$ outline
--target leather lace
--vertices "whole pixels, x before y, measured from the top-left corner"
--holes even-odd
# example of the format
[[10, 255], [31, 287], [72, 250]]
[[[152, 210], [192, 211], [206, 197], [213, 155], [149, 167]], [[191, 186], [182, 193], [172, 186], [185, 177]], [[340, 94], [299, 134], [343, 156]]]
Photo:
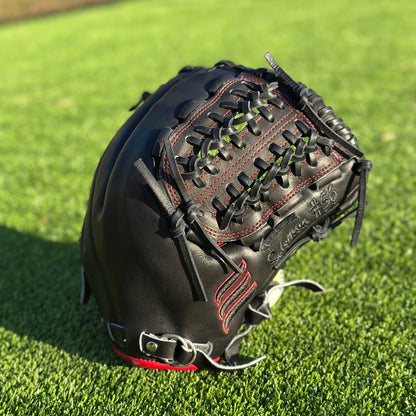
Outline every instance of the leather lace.
[[216, 113], [209, 113], [208, 117], [217, 123], [217, 127], [209, 128], [202, 126], [195, 126], [195, 133], [202, 135], [202, 139], [192, 136], [185, 138], [196, 150], [196, 154], [190, 157], [177, 157], [176, 162], [185, 168], [185, 172], [181, 174], [183, 180], [192, 180], [197, 187], [202, 188], [205, 184], [201, 176], [205, 171], [211, 174], [218, 174], [218, 169], [213, 163], [217, 156], [227, 161], [232, 160], [232, 156], [228, 149], [230, 144], [242, 150], [246, 145], [238, 134], [245, 125], [255, 136], [262, 135], [261, 131], [256, 120], [258, 114], [270, 122], [274, 122], [274, 116], [267, 107], [270, 104], [276, 107], [283, 108], [284, 104], [273, 91], [279, 86], [276, 82], [258, 85], [248, 81], [242, 81], [248, 90], [235, 89], [230, 92], [241, 99], [237, 101], [224, 101], [219, 104], [222, 108], [230, 110], [231, 115], [222, 116]]
[[[207, 114], [215, 122], [215, 127], [209, 128], [202, 126], [195, 127], [195, 131], [203, 136], [202, 140], [191, 135], [186, 139], [197, 151], [192, 157], [175, 157], [169, 138], [169, 129], [162, 129], [160, 136], [163, 140], [171, 176], [180, 194], [182, 210], [174, 205], [160, 183], [140, 159], [134, 163], [137, 170], [156, 196], [165, 213], [170, 219], [172, 237], [177, 242], [195, 301], [208, 301], [187, 240], [187, 228], [193, 229], [207, 252], [215, 253], [220, 262], [235, 271], [241, 271], [238, 266], [207, 233], [200, 220], [201, 213], [198, 205], [189, 195], [184, 182], [191, 179], [199, 188], [205, 186], [201, 175], [205, 172], [215, 175], [219, 171], [213, 162], [217, 157], [231, 161], [230, 145], [241, 149], [246, 146], [239, 133], [245, 127], [257, 136], [262, 134], [258, 121], [262, 118], [273, 124], [275, 118], [269, 109], [270, 105], [283, 110], [284, 104], [275, 93], [279, 82], [292, 90], [298, 100], [297, 104], [312, 121], [317, 129], [308, 126], [298, 119], [295, 123], [300, 133], [297, 137], [287, 129], [282, 133], [287, 142], [284, 148], [272, 142], [268, 148], [275, 157], [271, 164], [258, 157], [254, 162], [259, 171], [257, 179], [252, 179], [242, 171], [237, 178], [243, 186], [243, 192], [230, 183], [226, 188], [231, 200], [227, 207], [215, 197], [212, 202], [218, 212], [219, 226], [223, 230], [233, 221], [241, 223], [247, 207], [257, 210], [261, 210], [261, 202], [267, 202], [272, 181], [276, 181], [283, 189], [289, 186], [288, 174], [300, 176], [305, 162], [311, 166], [317, 166], [316, 155], [319, 148], [327, 155], [331, 153], [331, 148], [335, 146], [356, 159], [356, 169], [360, 179], [359, 184], [358, 207], [331, 224], [329, 219], [322, 225], [314, 227], [310, 234], [299, 241], [289, 248], [284, 258], [288, 258], [302, 245], [311, 239], [318, 241], [326, 236], [327, 232], [354, 215], [356, 219], [351, 243], [354, 247], [358, 241], [366, 203], [366, 184], [372, 165], [370, 161], [365, 160], [362, 153], [356, 146], [355, 138], [342, 120], [336, 117], [332, 109], [324, 104], [322, 98], [301, 84], [294, 81], [278, 66], [270, 55], [265, 56], [275, 72], [276, 82], [258, 84], [247, 81], [242, 81], [247, 90], [235, 89], [230, 92], [239, 100], [221, 102], [220, 106], [228, 110], [225, 116], [214, 113]], [[319, 102], [318, 111], [312, 104]], [[184, 168], [180, 172], [179, 165]]]
[[296, 125], [301, 133], [301, 137], [297, 137], [288, 130], [283, 130], [283, 135], [290, 147], [282, 147], [272, 142], [269, 147], [270, 152], [275, 156], [275, 160], [271, 164], [260, 158], [256, 158], [254, 162], [255, 166], [260, 170], [257, 179], [253, 180], [243, 172], [239, 173], [238, 180], [243, 186], [243, 192], [236, 189], [232, 184], [228, 185], [226, 189], [230, 196], [232, 202], [226, 208], [218, 198], [214, 198], [212, 202], [222, 218], [219, 225], [220, 229], [225, 229], [229, 224], [231, 220], [242, 223], [246, 207], [250, 207], [256, 210], [261, 210], [261, 202], [267, 202], [269, 199], [269, 189], [275, 179], [282, 188], [289, 188], [289, 182], [288, 176], [290, 172], [295, 176], [302, 176], [302, 165], [305, 161], [311, 166], [316, 166], [317, 163], [315, 154], [321, 146], [326, 155], [330, 154], [331, 147], [333, 146], [333, 140], [320, 136], [316, 130], [307, 126], [302, 121], [297, 120]]
[[[233, 160], [229, 150], [230, 144], [239, 149], [245, 148], [246, 144], [238, 133], [245, 126], [253, 135], [258, 136], [262, 134], [258, 121], [260, 117], [271, 123], [275, 121], [274, 116], [269, 109], [270, 105], [280, 109], [284, 109], [284, 103], [274, 92], [278, 86], [277, 82], [258, 84], [247, 81], [241, 82], [248, 90], [234, 89], [230, 93], [238, 98], [234, 101], [224, 101], [220, 103], [221, 107], [230, 111], [231, 115], [222, 116], [216, 113], [211, 113], [207, 116], [217, 123], [214, 128], [196, 126], [194, 130], [204, 138], [189, 136], [185, 140], [195, 148], [194, 156], [187, 157], [176, 157], [176, 163], [183, 166], [185, 171], [181, 175], [183, 181], [192, 180], [195, 185], [200, 188], [205, 186], [202, 176], [206, 171], [213, 176], [219, 172], [214, 162], [217, 157], [227, 161]], [[296, 176], [301, 176], [301, 165], [305, 160], [311, 166], [317, 166], [315, 153], [320, 145], [326, 154], [329, 154], [334, 141], [318, 134], [316, 130], [309, 127], [298, 119], [295, 124], [301, 133], [301, 137], [296, 137], [288, 130], [282, 131], [289, 147], [281, 147], [274, 143], [269, 146], [270, 152], [275, 155], [275, 160], [270, 164], [258, 157], [254, 163], [259, 169], [258, 179], [253, 180], [242, 171], [237, 178], [243, 187], [243, 191], [238, 190], [234, 185], [230, 184], [225, 188], [232, 199], [227, 208], [217, 197], [212, 200], [213, 205], [218, 212], [219, 228], [224, 230], [232, 221], [242, 223], [246, 207], [250, 207], [256, 210], [261, 210], [261, 203], [269, 200], [269, 189], [273, 180], [277, 179], [279, 184], [286, 189], [289, 185], [288, 175], [291, 171]]]

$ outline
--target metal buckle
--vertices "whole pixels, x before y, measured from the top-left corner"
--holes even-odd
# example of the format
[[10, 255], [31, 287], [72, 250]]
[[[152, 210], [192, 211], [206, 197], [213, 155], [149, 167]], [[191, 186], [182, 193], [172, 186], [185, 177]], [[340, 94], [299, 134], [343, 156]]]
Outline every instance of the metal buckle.
[[[139, 343], [141, 351], [145, 354], [152, 357], [157, 358], [169, 365], [180, 367], [185, 367], [191, 365], [195, 360], [197, 356], [197, 351], [195, 345], [191, 341], [180, 336], [175, 334], [171, 334], [155, 335], [150, 333], [146, 333], [142, 332], [140, 336]], [[171, 358], [165, 358], [157, 353], [158, 349], [158, 342], [176, 342], [176, 345], [181, 347], [184, 351], [188, 353], [192, 353], [191, 357], [187, 362], [183, 363]], [[143, 345], [143, 336], [145, 335], [155, 341], [150, 341], [146, 345]]]
[[174, 366], [185, 367], [191, 365], [195, 360], [197, 355], [197, 351], [195, 347], [191, 341], [180, 336], [175, 334], [163, 334], [161, 337], [162, 341], [163, 339], [179, 341], [181, 343], [181, 347], [187, 352], [191, 352], [193, 354], [192, 355], [189, 361], [185, 363], [181, 363], [175, 360], [167, 359], [161, 359], [166, 363]]

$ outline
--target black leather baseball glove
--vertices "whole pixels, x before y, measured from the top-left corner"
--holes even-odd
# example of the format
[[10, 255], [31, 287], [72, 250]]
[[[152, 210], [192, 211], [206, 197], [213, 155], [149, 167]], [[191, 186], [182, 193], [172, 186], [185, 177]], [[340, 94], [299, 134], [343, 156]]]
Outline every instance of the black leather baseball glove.
[[115, 353], [130, 363], [143, 367], [186, 370], [207, 367], [225, 370], [242, 369], [263, 359], [239, 364], [238, 351], [241, 341], [249, 331], [271, 315], [270, 302], [285, 286], [298, 285], [317, 291], [323, 290], [322, 286], [310, 280], [300, 280], [283, 283], [272, 280], [291, 256], [306, 242], [323, 240], [328, 232], [348, 218], [356, 216], [351, 244], [357, 244], [366, 204], [366, 184], [371, 165], [357, 146], [357, 140], [351, 131], [316, 92], [292, 80], [267, 53], [266, 58], [272, 69], [251, 69], [223, 60], [211, 68], [187, 67], [152, 94], [146, 94], [105, 151], [96, 170], [81, 238], [81, 256], [84, 272], [82, 302], [86, 302], [91, 291], [96, 299]]

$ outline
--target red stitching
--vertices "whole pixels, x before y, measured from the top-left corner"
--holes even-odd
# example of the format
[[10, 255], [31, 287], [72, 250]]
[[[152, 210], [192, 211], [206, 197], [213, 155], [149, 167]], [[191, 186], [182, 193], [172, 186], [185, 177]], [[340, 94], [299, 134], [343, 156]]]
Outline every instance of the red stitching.
[[[217, 289], [214, 295], [214, 302], [218, 307], [217, 314], [222, 323], [222, 329], [227, 334], [229, 330], [230, 322], [226, 323], [228, 318], [238, 306], [242, 304], [247, 297], [258, 287], [256, 282], [251, 283], [252, 279], [251, 273], [247, 269], [247, 265], [243, 258], [240, 262], [239, 266], [242, 270], [240, 274], [232, 283], [230, 287], [222, 294], [220, 299], [217, 299], [217, 294], [226, 283], [231, 279], [235, 278], [236, 272], [234, 271], [223, 281]], [[226, 309], [226, 310], [221, 313], [222, 308], [230, 297], [246, 282], [246, 287], [243, 291]]]
[[[214, 295], [214, 302], [217, 306], [221, 306], [230, 296], [235, 290], [234, 285], [238, 282], [236, 288], [240, 287], [244, 281], [247, 275], [245, 262], [241, 261], [239, 265], [240, 268], [243, 268], [244, 271], [238, 275], [235, 279], [236, 272], [233, 271], [222, 283], [217, 289]], [[229, 281], [233, 281], [229, 288], [226, 289], [222, 295], [218, 298], [218, 293]], [[231, 294], [227, 293], [231, 290]], [[240, 278], [242, 280], [239, 282]]]
[[[184, 181], [185, 188], [189, 191], [190, 191], [197, 186], [192, 182], [191, 182], [189, 187], [188, 188], [187, 181]], [[209, 172], [204, 171], [200, 176], [201, 179], [205, 178], [203, 177], [209, 174], [207, 173]], [[193, 150], [191, 147], [188, 153], [188, 157], [192, 157]], [[210, 129], [214, 128], [214, 127], [219, 124], [217, 122], [213, 122], [210, 127]], [[227, 110], [224, 114], [224, 117], [227, 117], [228, 114], [231, 113], [231, 110]], [[215, 165], [219, 163], [221, 159], [217, 158], [214, 162], [213, 164]], [[233, 147], [232, 144], [231, 146], [226, 149], [228, 150]]]
[[[210, 101], [209, 101], [202, 107], [185, 123], [176, 131], [174, 133], [170, 138], [173, 147], [174, 146], [182, 133], [185, 130], [202, 114], [205, 112], [205, 109], [216, 103], [221, 98], [224, 91], [232, 85], [241, 81], [241, 80], [245, 80], [252, 81], [259, 84], [263, 82], [256, 78], [249, 76], [243, 76], [231, 80], [223, 86], [217, 95]], [[172, 193], [171, 189], [173, 186], [169, 182], [167, 178], [168, 167], [166, 154], [164, 154], [162, 162], [163, 170], [163, 176], [167, 184], [168, 191], [170, 196], [177, 206], [181, 203], [180, 202], [176, 195]]]
[[[317, 179], [336, 166], [341, 162], [342, 158], [332, 151], [332, 155], [336, 158], [333, 162], [325, 167], [320, 171], [306, 180], [300, 183], [288, 194], [265, 212], [260, 220], [258, 220], [255, 224], [244, 230], [240, 231], [236, 233], [222, 233], [214, 230], [204, 225], [204, 227], [209, 234], [217, 238], [239, 238], [249, 234], [258, 228], [262, 223], [266, 221], [276, 208], [280, 207], [295, 195], [302, 189], [308, 185], [312, 183]], [[277, 183], [270, 188], [272, 188], [278, 185]]]
[[250, 275], [251, 274], [246, 271], [239, 276], [231, 285], [229, 289], [232, 289], [225, 292], [222, 296], [220, 300], [218, 312], [218, 316], [222, 319], [225, 317], [230, 305], [229, 304], [225, 311], [222, 311], [223, 307], [226, 306], [228, 301], [232, 296], [239, 288], [243, 287], [243, 293], [246, 287], [250, 284], [251, 280]]
[[[225, 333], [228, 333], [230, 324], [230, 322], [227, 323], [227, 320], [231, 313], [246, 300], [257, 287], [257, 283], [253, 282], [249, 288], [241, 294], [239, 298], [235, 300], [231, 306], [228, 309], [224, 316], [223, 322], [222, 326]], [[250, 280], [251, 282], [251, 275], [249, 272]]]
[[[260, 170], [261, 169], [257, 169], [250, 177], [252, 179], [254, 179], [258, 174]], [[271, 154], [266, 161], [266, 162], [270, 162], [275, 156], [276, 155]], [[225, 205], [227, 205], [230, 203], [231, 199], [231, 196], [226, 202], [225, 200]], [[241, 192], [244, 188], [244, 186], [242, 185], [237, 189]], [[284, 144], [283, 142], [283, 146], [287, 144], [288, 144], [287, 140]], [[303, 166], [306, 162], [306, 160], [302, 162], [302, 164]], [[288, 175], [292, 175], [292, 173], [288, 171]], [[294, 134], [296, 135], [299, 131], [297, 130]], [[217, 213], [213, 213], [214, 217], [216, 214]]]
[[[207, 199], [211, 196], [222, 187], [224, 183], [228, 181], [234, 174], [233, 172], [225, 178], [224, 176], [244, 159], [244, 163], [239, 167], [240, 171], [247, 163], [251, 162], [253, 157], [258, 153], [283, 130], [286, 126], [292, 122], [295, 117], [295, 115], [283, 125], [268, 139], [264, 140], [273, 130], [279, 126], [279, 124], [274, 125], [267, 133], [267, 134], [257, 141], [251, 149], [244, 154], [225, 171], [224, 171], [223, 175], [219, 175], [214, 182], [211, 183], [207, 188], [207, 190], [217, 183], [221, 178], [224, 178], [220, 184], [208, 194], [201, 200], [198, 202], [201, 204]], [[292, 114], [294, 113], [292, 111], [279, 121], [282, 122]], [[196, 197], [197, 200], [204, 195], [205, 191], [203, 193]], [[263, 144], [257, 148], [255, 147], [263, 140]], [[246, 156], [252, 152], [254, 153], [249, 157]]]
[[[187, 190], [189, 191], [196, 187], [195, 186], [191, 181], [190, 187], [188, 188], [187, 186]], [[200, 175], [201, 179], [208, 175], [208, 172], [205, 171]], [[217, 165], [221, 160], [220, 158], [216, 158], [213, 163], [215, 165]], [[227, 110], [227, 112], [223, 114], [224, 119], [228, 114], [231, 113], [231, 110]], [[231, 143], [227, 149], [228, 151], [234, 147]], [[216, 125], [218, 125], [218, 123], [214, 123], [212, 126], [212, 128]], [[190, 153], [191, 155], [192, 150], [191, 148], [189, 155]], [[185, 184], [186, 186], [186, 183]]]
[[202, 114], [200, 113], [205, 113], [205, 109], [218, 102], [228, 87], [242, 80], [250, 80], [259, 84], [263, 82], [255, 78], [249, 77], [251, 76], [245, 77], [243, 76], [238, 78], [233, 79], [223, 86], [216, 96], [210, 101], [209, 101], [202, 107], [185, 123], [172, 135], [171, 140], [173, 146], [176, 142], [182, 132], [188, 128], [193, 122], [195, 120]]
[[172, 201], [174, 201], [175, 205], [179, 207], [180, 201], [180, 200], [172, 184], [171, 183], [171, 179], [168, 173], [168, 164], [166, 156], [163, 161], [163, 174], [165, 181], [167, 184], [166, 188], [170, 196]]

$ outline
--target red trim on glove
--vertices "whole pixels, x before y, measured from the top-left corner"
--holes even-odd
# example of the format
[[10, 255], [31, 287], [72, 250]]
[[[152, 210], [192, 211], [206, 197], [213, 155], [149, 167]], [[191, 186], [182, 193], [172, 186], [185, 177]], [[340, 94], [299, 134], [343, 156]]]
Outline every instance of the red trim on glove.
[[192, 364], [188, 366], [181, 367], [177, 366], [173, 366], [168, 364], [150, 360], [139, 359], [128, 355], [120, 350], [113, 344], [112, 348], [115, 354], [129, 364], [134, 366], [139, 367], [150, 369], [165, 370], [190, 371], [198, 370], [200, 368]]

